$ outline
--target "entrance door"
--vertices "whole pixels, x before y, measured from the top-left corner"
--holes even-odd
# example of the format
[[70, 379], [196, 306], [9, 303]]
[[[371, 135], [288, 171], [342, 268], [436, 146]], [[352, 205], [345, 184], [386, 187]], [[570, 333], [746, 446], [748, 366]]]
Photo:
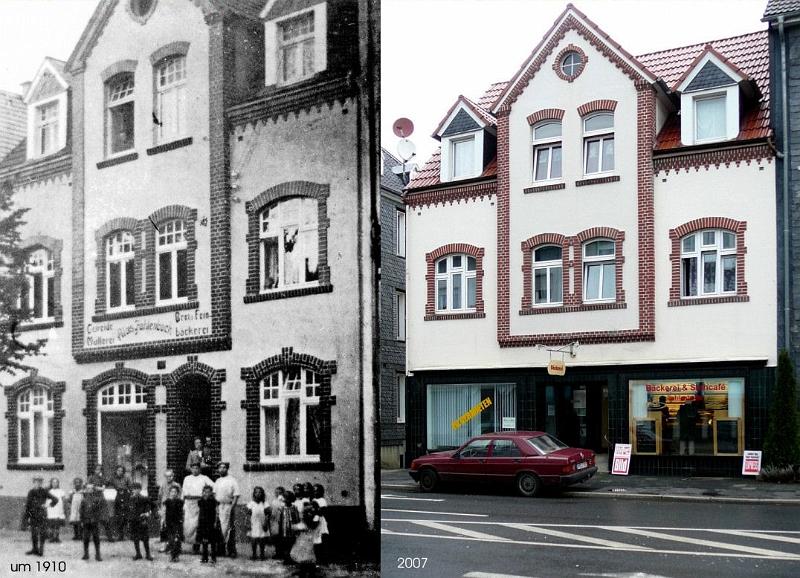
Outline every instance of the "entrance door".
[[545, 389], [545, 416], [544, 421], [545, 431], [554, 435], [570, 446], [587, 448], [599, 452], [605, 452], [608, 445], [607, 440], [608, 420], [607, 385], [603, 383], [586, 383], [582, 384], [546, 384]]
[[[172, 446], [172, 451], [167, 453], [173, 457], [170, 467], [174, 470], [177, 479], [182, 479], [185, 474], [185, 467], [188, 454], [194, 447], [194, 439], [198, 437], [205, 442], [206, 437], [212, 437], [211, 400], [210, 384], [206, 379], [200, 376], [189, 376], [178, 383], [176, 405], [171, 413], [173, 422], [172, 426], [168, 426], [168, 445]], [[220, 440], [212, 439], [212, 446], [219, 448]]]
[[105, 412], [101, 413], [100, 427], [101, 431], [101, 458], [105, 475], [109, 477], [113, 475], [117, 466], [123, 466], [132, 480], [141, 483], [144, 490], [148, 487], [147, 478], [148, 460], [145, 443], [146, 437], [146, 413], [139, 411], [134, 412]]

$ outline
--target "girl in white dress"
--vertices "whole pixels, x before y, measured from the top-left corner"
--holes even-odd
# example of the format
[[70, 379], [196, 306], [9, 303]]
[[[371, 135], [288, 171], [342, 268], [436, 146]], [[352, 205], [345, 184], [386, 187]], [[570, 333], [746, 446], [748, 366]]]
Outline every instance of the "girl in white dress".
[[83, 482], [82, 478], [78, 477], [73, 480], [73, 489], [69, 495], [69, 517], [68, 519], [74, 530], [73, 540], [82, 540], [82, 532], [80, 518], [80, 507], [83, 497]]
[[60, 527], [64, 525], [65, 519], [64, 499], [65, 493], [60, 487], [60, 481], [56, 478], [50, 479], [50, 494], [57, 498], [57, 502], [53, 505], [49, 502], [47, 504], [47, 519], [49, 531], [49, 542], [60, 542], [59, 534]]
[[328, 526], [325, 516], [327, 507], [327, 501], [324, 496], [325, 490], [321, 484], [315, 484], [313, 487], [313, 503], [315, 503], [317, 510], [317, 524], [314, 530], [314, 549], [318, 563], [325, 563], [327, 556], [327, 542], [329, 533]]
[[260, 559], [265, 561], [265, 548], [267, 540], [269, 536], [269, 527], [267, 518], [270, 507], [266, 500], [265, 490], [261, 486], [256, 486], [253, 490], [253, 499], [246, 506], [250, 513], [250, 528], [249, 535], [251, 539], [252, 555], [250, 560], [256, 560], [257, 548], [260, 548]]

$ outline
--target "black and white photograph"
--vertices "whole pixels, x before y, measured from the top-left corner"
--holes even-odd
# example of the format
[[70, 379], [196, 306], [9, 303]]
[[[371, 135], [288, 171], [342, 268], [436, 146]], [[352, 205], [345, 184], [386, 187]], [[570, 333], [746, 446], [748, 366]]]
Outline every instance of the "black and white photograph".
[[0, 0], [0, 404], [0, 576], [375, 576], [379, 575], [377, 382], [379, 227], [379, 3], [373, 0]]

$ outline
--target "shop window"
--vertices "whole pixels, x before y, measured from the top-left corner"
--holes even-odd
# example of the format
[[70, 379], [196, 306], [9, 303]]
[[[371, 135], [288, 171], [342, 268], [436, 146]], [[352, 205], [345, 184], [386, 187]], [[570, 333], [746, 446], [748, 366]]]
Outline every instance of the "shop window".
[[533, 250], [533, 269], [534, 303], [538, 305], [560, 305], [563, 300], [563, 273], [562, 246], [546, 245]]
[[134, 149], [134, 77], [132, 73], [123, 73], [115, 76], [106, 83], [107, 98], [106, 137], [108, 155], [113, 155]]
[[612, 300], [616, 299], [616, 273], [615, 242], [611, 240], [594, 240], [583, 245], [583, 265], [584, 301]]
[[278, 461], [320, 461], [321, 425], [319, 406], [322, 381], [318, 373], [296, 366], [272, 372], [261, 381], [261, 458], [263, 462]]
[[106, 281], [108, 289], [107, 306], [109, 310], [132, 308], [135, 304], [135, 281], [134, 268], [135, 264], [134, 237], [130, 231], [119, 231], [106, 238]]
[[187, 134], [187, 82], [186, 59], [184, 55], [176, 55], [162, 59], [155, 69], [155, 79], [156, 93], [154, 117], [154, 122], [156, 126], [156, 141], [161, 144], [181, 138]]
[[744, 378], [703, 378], [683, 380], [630, 381], [630, 428], [633, 453], [656, 455], [741, 455], [744, 447]]
[[18, 450], [18, 463], [54, 463], [54, 403], [53, 392], [48, 388], [37, 385], [27, 389], [20, 394], [17, 400]]
[[28, 283], [24, 291], [23, 301], [29, 308], [34, 322], [52, 321], [55, 317], [56, 303], [55, 281], [56, 281], [54, 256], [52, 251], [44, 248], [37, 248], [29, 253], [28, 262], [26, 266], [26, 275]]
[[185, 299], [188, 294], [188, 246], [186, 236], [185, 224], [183, 220], [176, 219], [160, 223], [157, 234], [157, 244], [156, 248], [157, 258], [156, 272], [157, 280], [157, 301], [161, 303]]
[[146, 396], [144, 386], [136, 383], [122, 382], [124, 383], [115, 383], [107, 386], [98, 392], [98, 406], [101, 411], [112, 411], [117, 409], [123, 411], [146, 409]]

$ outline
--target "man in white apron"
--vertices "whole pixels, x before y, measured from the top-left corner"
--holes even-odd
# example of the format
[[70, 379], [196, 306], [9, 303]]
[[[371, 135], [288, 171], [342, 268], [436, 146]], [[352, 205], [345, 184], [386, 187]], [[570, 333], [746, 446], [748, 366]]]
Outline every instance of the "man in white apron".
[[196, 542], [196, 537], [199, 520], [199, 507], [198, 502], [205, 486], [213, 487], [213, 481], [206, 476], [200, 474], [200, 463], [191, 463], [191, 474], [185, 477], [183, 482], [182, 491], [184, 502], [184, 539], [186, 543], [192, 543], [195, 554], [199, 552], [199, 543]]
[[229, 462], [220, 462], [218, 466], [218, 472], [219, 476], [215, 482], [213, 487], [215, 498], [219, 502], [218, 513], [222, 538], [222, 547], [218, 553], [234, 558], [237, 554], [234, 540], [228, 540], [231, 534], [233, 519], [232, 515], [240, 496], [240, 490], [237, 482], [232, 476], [228, 475]]

